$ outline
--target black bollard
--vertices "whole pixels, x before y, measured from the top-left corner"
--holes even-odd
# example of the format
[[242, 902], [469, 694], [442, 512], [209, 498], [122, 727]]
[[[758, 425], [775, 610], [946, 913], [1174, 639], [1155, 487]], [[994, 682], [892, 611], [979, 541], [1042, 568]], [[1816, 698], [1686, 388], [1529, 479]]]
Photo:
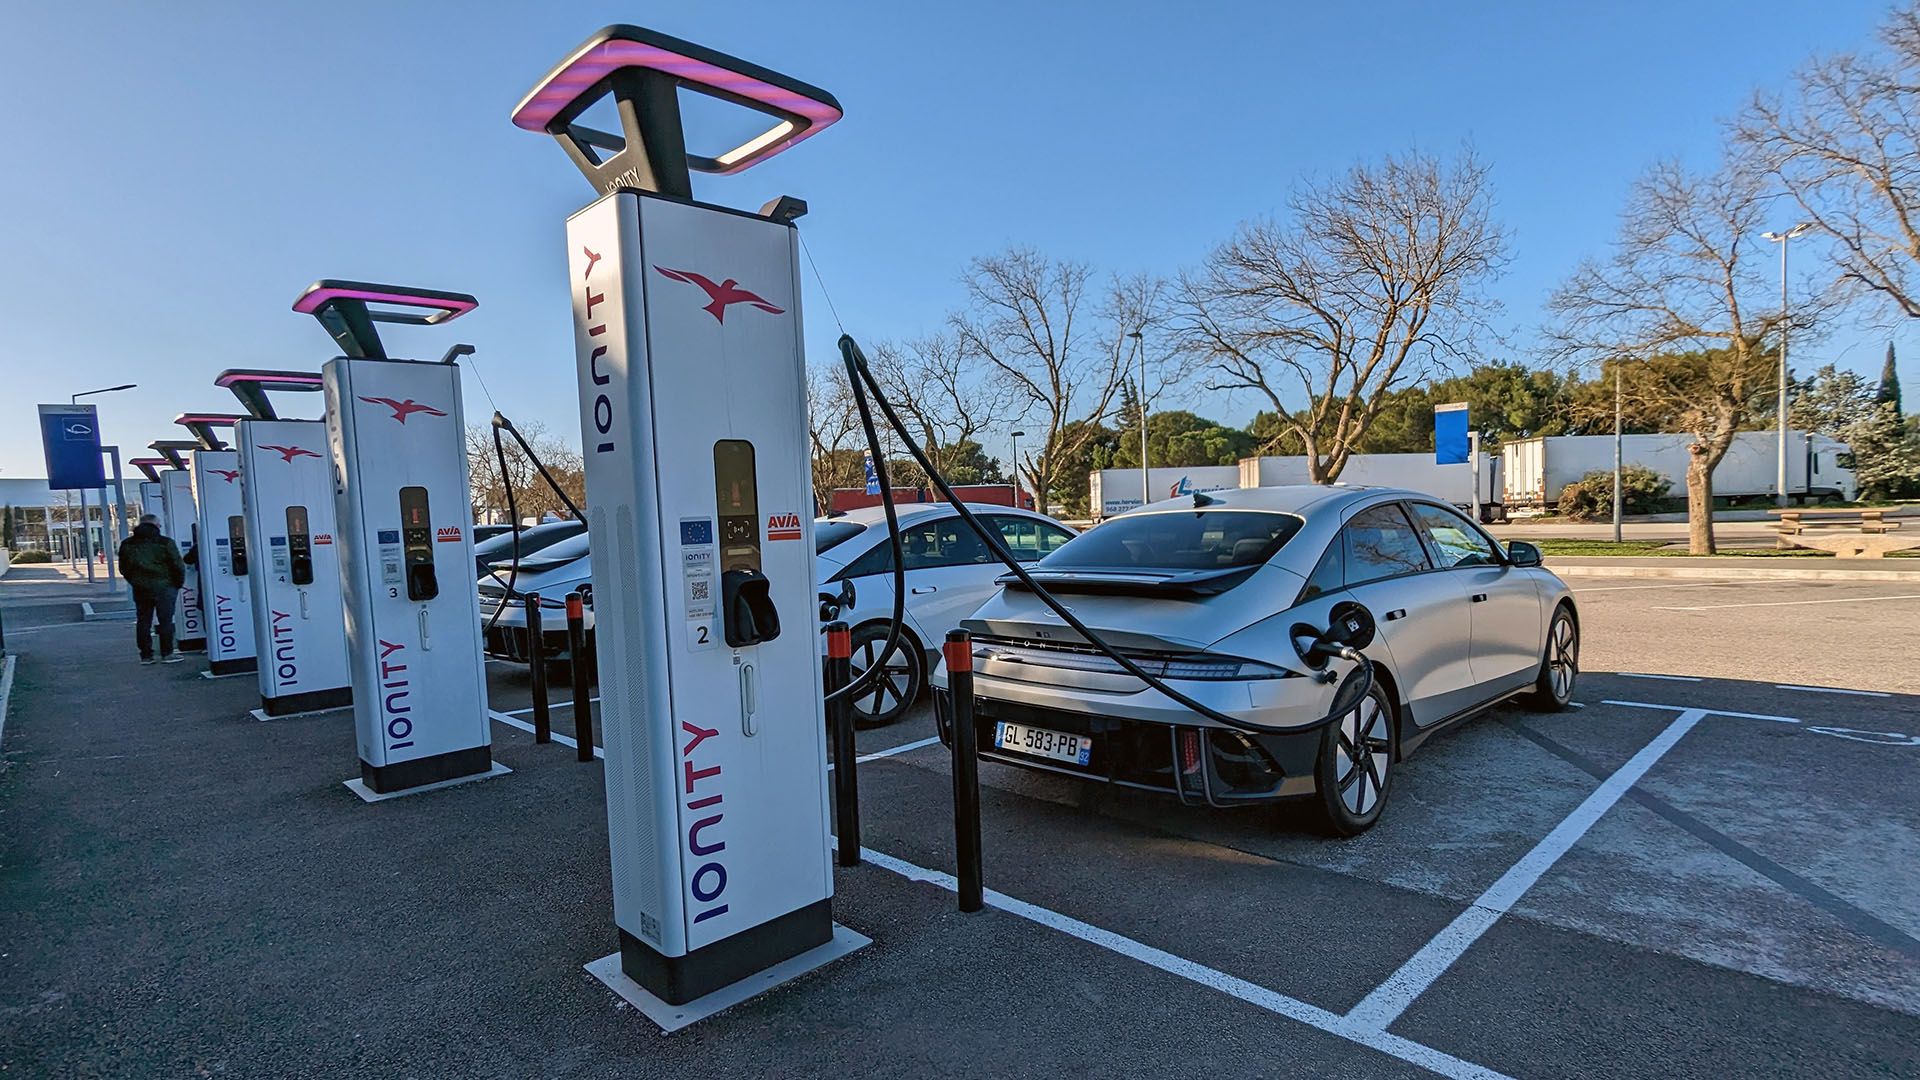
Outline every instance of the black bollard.
[[959, 911], [969, 913], [983, 908], [980, 798], [977, 762], [972, 641], [969, 632], [955, 629], [947, 634], [944, 647], [952, 716], [952, 771], [954, 791], [956, 855]]
[[524, 595], [532, 699], [532, 712], [536, 744], [551, 743], [549, 696], [544, 648], [540, 598], [537, 592]]
[[[827, 701], [827, 718], [833, 743], [837, 854], [838, 864], [842, 866], [860, 865], [860, 849], [856, 747], [851, 705], [846, 695]], [[846, 623], [837, 621], [827, 625], [827, 656], [825, 668], [825, 689], [830, 694], [845, 688], [851, 681], [851, 637]]]
[[582, 596], [578, 591], [567, 593], [566, 602], [570, 664], [572, 682], [575, 734], [577, 741], [577, 760], [581, 762], [593, 761], [593, 727], [585, 652], [584, 607]]

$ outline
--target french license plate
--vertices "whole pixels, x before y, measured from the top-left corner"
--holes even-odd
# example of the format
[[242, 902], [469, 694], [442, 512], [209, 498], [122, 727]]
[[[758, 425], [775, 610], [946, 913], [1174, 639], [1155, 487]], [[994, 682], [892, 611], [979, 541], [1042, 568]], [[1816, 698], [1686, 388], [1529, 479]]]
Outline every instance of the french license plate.
[[1083, 766], [1089, 764], [1092, 741], [1089, 737], [1007, 722], [997, 722], [994, 737], [994, 747], [1067, 762]]

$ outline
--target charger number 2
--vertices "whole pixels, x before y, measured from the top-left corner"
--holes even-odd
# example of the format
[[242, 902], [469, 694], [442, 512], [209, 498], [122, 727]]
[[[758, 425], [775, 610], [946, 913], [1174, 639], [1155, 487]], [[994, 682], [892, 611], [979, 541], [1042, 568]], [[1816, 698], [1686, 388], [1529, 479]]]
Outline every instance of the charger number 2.
[[694, 651], [716, 648], [716, 637], [710, 619], [697, 619], [688, 621], [688, 635], [687, 646], [689, 650]]

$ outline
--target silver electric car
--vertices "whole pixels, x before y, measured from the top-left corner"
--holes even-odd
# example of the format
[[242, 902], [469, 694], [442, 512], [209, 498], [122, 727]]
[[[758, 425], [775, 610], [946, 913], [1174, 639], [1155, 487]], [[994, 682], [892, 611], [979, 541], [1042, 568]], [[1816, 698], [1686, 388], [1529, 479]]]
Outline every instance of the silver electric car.
[[[1503, 546], [1452, 506], [1408, 490], [1283, 485], [1158, 502], [1084, 532], [1032, 566], [1031, 575], [1089, 628], [1175, 690], [1240, 723], [1231, 727], [1182, 707], [1095, 651], [1015, 578], [963, 623], [974, 635], [976, 737], [981, 756], [998, 762], [1176, 795], [1184, 802], [1216, 806], [1310, 798], [1333, 834], [1354, 836], [1376, 822], [1391, 791], [1394, 766], [1440, 729], [1517, 695], [1550, 712], [1569, 705], [1578, 671], [1579, 615], [1566, 584], [1542, 566], [1539, 550], [1519, 540]], [[1330, 723], [1337, 693], [1356, 665], [1313, 649], [1342, 603], [1364, 607], [1375, 633], [1361, 648], [1374, 670], [1373, 687]], [[942, 692], [938, 717], [949, 739], [952, 711]], [[945, 691], [944, 666], [932, 681]]]

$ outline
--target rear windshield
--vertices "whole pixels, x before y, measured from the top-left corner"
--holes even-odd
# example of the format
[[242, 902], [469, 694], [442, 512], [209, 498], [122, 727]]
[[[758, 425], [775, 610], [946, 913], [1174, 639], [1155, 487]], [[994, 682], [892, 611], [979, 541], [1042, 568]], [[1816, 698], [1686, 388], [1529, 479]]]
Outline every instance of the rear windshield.
[[863, 532], [865, 528], [863, 524], [832, 519], [815, 519], [816, 554], [822, 553]]
[[1204, 511], [1133, 514], [1115, 518], [1075, 537], [1036, 565], [1043, 570], [1214, 570], [1256, 566], [1267, 562], [1303, 525], [1302, 519], [1286, 514], [1250, 511]]

